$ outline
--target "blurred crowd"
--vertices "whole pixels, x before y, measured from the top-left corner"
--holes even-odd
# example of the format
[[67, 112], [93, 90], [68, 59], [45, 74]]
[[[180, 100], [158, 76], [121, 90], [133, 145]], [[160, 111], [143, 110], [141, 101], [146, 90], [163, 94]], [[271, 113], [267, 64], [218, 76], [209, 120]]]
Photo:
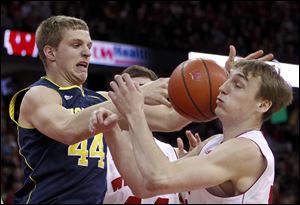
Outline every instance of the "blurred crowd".
[[[63, 14], [79, 17], [87, 21], [93, 39], [133, 44], [160, 49], [192, 51], [228, 55], [228, 45], [233, 44], [237, 46], [238, 55], [243, 56], [259, 49], [263, 49], [266, 53], [272, 52], [280, 62], [294, 63], [299, 64], [298, 30], [299, 14], [299, 4], [295, 1], [255, 2], [231, 2], [181, 1], [171, 2], [157, 1], [149, 2], [85, 1], [84, 3], [79, 1], [9, 1], [1, 3], [1, 31], [8, 28], [33, 32], [41, 21], [52, 15]], [[291, 204], [299, 202], [299, 98], [299, 89], [294, 87], [295, 97], [293, 104], [287, 108], [288, 114], [287, 121], [277, 124], [273, 124], [269, 121], [265, 123], [262, 129], [274, 153], [276, 161], [276, 172], [273, 194], [273, 203]], [[8, 117], [8, 105], [13, 93], [20, 89], [14, 81], [13, 90], [8, 93], [1, 92], [1, 196], [5, 203], [13, 203], [14, 192], [22, 186], [23, 173], [21, 166], [21, 158], [19, 154], [16, 125]], [[197, 132], [204, 138], [222, 131], [218, 121], [200, 124], [192, 123], [185, 128]], [[163, 134], [156, 133], [157, 137], [176, 146], [176, 140], [173, 136], [180, 134], [184, 139], [184, 132]], [[168, 135], [167, 139], [164, 135]]]
[[298, 45], [299, 39], [299, 4], [295, 1], [208, 1], [177, 1], [173, 2], [163, 1], [70, 1], [8, 1], [1, 4], [1, 28], [10, 28], [28, 31], [34, 31], [42, 20], [52, 15], [62, 14], [74, 16], [84, 19], [88, 24], [90, 28], [92, 39], [133, 44], [160, 49], [174, 49], [227, 55], [229, 44], [236, 44], [240, 57], [262, 48], [266, 52], [273, 52], [280, 62], [294, 63], [298, 64], [299, 49]]

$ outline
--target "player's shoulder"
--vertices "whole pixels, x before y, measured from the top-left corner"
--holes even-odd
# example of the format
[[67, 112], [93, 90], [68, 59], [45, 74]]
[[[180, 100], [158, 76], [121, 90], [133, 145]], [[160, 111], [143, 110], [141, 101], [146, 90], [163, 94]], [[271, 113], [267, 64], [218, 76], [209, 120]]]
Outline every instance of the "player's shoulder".
[[202, 146], [206, 145], [209, 141], [209, 143], [216, 142], [222, 142], [224, 138], [223, 135], [224, 134], [217, 134], [213, 135], [204, 140], [201, 144], [202, 144]]
[[253, 141], [249, 139], [245, 138], [233, 138], [220, 143], [220, 144], [212, 153], [219, 155], [220, 159], [224, 162], [225, 162], [227, 158], [229, 161], [234, 161], [236, 165], [239, 161], [241, 163], [248, 162], [251, 160], [255, 159], [256, 160], [261, 158], [262, 156], [259, 146]]
[[32, 106], [33, 105], [39, 104], [40, 102], [45, 103], [57, 102], [61, 103], [61, 98], [58, 92], [55, 90], [51, 88], [43, 86], [35, 86], [28, 89], [28, 91], [24, 94], [23, 101], [24, 103], [28, 103]]

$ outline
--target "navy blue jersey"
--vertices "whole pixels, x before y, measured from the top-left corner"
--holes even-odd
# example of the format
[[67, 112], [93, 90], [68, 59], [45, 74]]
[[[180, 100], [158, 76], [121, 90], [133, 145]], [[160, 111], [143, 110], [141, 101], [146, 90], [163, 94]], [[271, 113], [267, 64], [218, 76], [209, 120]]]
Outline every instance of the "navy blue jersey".
[[102, 203], [106, 190], [106, 154], [107, 146], [101, 133], [73, 145], [67, 145], [54, 140], [44, 135], [35, 128], [28, 128], [20, 127], [17, 122], [20, 104], [23, 97], [27, 90], [34, 86], [44, 86], [56, 90], [62, 98], [62, 106], [74, 113], [92, 105], [105, 101], [105, 98], [96, 92], [86, 89], [82, 89], [78, 86], [66, 87], [60, 87], [44, 77], [27, 88], [15, 94], [10, 103], [10, 118], [18, 124], [18, 143], [20, 147], [20, 154], [24, 160], [24, 185], [15, 195], [15, 203], [54, 203], [97, 204]]

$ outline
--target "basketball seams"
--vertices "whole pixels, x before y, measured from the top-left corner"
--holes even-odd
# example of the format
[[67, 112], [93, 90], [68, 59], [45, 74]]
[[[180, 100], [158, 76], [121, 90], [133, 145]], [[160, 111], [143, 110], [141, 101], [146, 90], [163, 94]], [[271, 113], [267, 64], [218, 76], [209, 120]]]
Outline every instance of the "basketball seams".
[[205, 122], [210, 121], [216, 118], [214, 110], [217, 105], [216, 101], [219, 90], [219, 86], [226, 80], [227, 76], [223, 76], [226, 74], [222, 68], [214, 61], [209, 59], [198, 58], [198, 59], [187, 60], [178, 65], [175, 69], [170, 77], [169, 85], [168, 89], [171, 103], [174, 104], [174, 109], [180, 114], [188, 118], [193, 119], [198, 122]]
[[[169, 92], [169, 97], [172, 102], [173, 102], [172, 106], [178, 110], [186, 115], [185, 117], [191, 118], [192, 116], [192, 119], [197, 119], [197, 117], [191, 115], [193, 114], [189, 113], [186, 112], [178, 106], [172, 98]], [[189, 116], [191, 117], [188, 117]]]
[[209, 99], [210, 103], [209, 102], [210, 107], [210, 111], [214, 116], [215, 114], [212, 110], [212, 85], [210, 73], [206, 63], [201, 57], [200, 59], [201, 61], [204, 65], [206, 73], [207, 73], [209, 85], [209, 91], [210, 95]]
[[[198, 117], [192, 114], [193, 113], [188, 113], [184, 110], [177, 104], [176, 103], [175, 99], [174, 101], [172, 95], [173, 95], [172, 91], [174, 90], [172, 89], [173, 90], [169, 90], [169, 95], [170, 101], [171, 101], [173, 106], [175, 109], [175, 110], [177, 109], [186, 115], [185, 117], [190, 116], [187, 118], [190, 118], [194, 120], [198, 120]], [[181, 63], [184, 64], [184, 63], [185, 62]]]
[[[188, 97], [192, 103], [192, 104], [196, 109], [198, 112], [200, 114], [206, 118], [207, 119], [209, 118], [204, 114], [202, 113], [200, 109], [197, 105], [193, 99], [191, 94], [187, 86], [186, 79], [185, 81], [185, 77], [184, 73], [185, 75], [184, 69], [185, 71], [185, 66], [186, 62], [184, 62], [181, 67], [181, 75], [182, 79], [185, 89], [186, 93]], [[199, 120], [198, 118], [197, 120]]]

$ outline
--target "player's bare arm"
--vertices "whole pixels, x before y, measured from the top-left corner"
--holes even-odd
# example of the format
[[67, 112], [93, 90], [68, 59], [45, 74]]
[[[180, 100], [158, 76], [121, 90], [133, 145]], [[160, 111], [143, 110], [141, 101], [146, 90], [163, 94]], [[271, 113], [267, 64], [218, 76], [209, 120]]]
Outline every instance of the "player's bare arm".
[[104, 134], [107, 145], [108, 145], [115, 164], [122, 177], [124, 178], [125, 182], [131, 189], [135, 196], [141, 196], [141, 193], [147, 193], [147, 191], [143, 185], [143, 177], [138, 169], [134, 155], [133, 150], [131, 139], [127, 131], [122, 131], [117, 123], [118, 119], [116, 114], [108, 110], [103, 108], [99, 108], [98, 110], [93, 112], [89, 121], [90, 122], [89, 127], [91, 132], [95, 132], [99, 128], [103, 127], [103, 125], [112, 127], [112, 129], [108, 129]]
[[[111, 102], [106, 102], [91, 106], [74, 114], [69, 110], [65, 109], [62, 105], [61, 98], [57, 92], [51, 89], [47, 88], [43, 86], [38, 86], [30, 89], [25, 95], [20, 108], [20, 113], [19, 122], [20, 126], [36, 128], [45, 135], [53, 139], [69, 145], [76, 143], [88, 138], [90, 136], [92, 136], [88, 128], [88, 120], [90, 117], [92, 112], [96, 110], [101, 107], [105, 107], [110, 109], [112, 104]], [[104, 126], [100, 128], [103, 132], [108, 127]]]

